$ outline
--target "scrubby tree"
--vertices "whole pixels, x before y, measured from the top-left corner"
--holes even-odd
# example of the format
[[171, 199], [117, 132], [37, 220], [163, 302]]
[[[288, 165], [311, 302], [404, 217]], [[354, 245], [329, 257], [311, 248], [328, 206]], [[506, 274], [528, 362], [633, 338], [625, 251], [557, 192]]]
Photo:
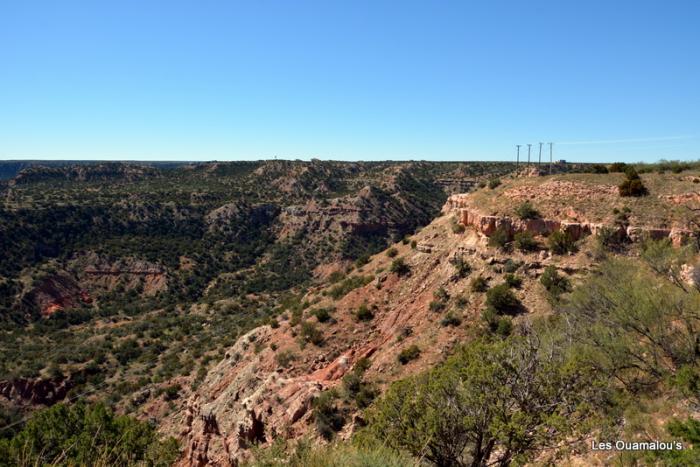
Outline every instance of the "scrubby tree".
[[360, 436], [369, 439], [376, 439], [397, 450], [406, 451], [439, 466], [460, 466], [505, 465], [524, 462], [533, 457], [537, 449], [570, 436], [578, 429], [584, 427], [590, 401], [596, 399], [595, 375], [556, 346], [544, 343], [534, 336], [526, 336], [493, 343], [473, 342], [461, 349], [444, 364], [428, 372], [394, 383], [383, 398], [368, 412], [369, 426]]
[[575, 242], [569, 233], [565, 231], [560, 231], [558, 230], [551, 233], [548, 238], [548, 245], [551, 252], [555, 254], [562, 255], [576, 250]]
[[90, 405], [83, 402], [72, 405], [58, 404], [35, 413], [22, 430], [11, 438], [0, 440], [0, 465], [135, 465], [170, 466], [178, 456], [177, 442], [172, 438], [160, 440], [154, 427], [148, 424], [127, 416], [118, 416], [102, 404]]
[[519, 217], [524, 220], [529, 219], [536, 219], [540, 217], [540, 212], [528, 201], [526, 201], [516, 207], [515, 211], [518, 216]]

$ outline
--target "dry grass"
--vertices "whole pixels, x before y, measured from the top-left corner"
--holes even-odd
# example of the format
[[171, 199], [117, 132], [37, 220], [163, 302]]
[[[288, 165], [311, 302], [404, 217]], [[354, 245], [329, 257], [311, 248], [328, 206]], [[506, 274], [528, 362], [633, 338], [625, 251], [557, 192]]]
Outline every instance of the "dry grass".
[[623, 210], [626, 206], [631, 212], [629, 218], [630, 224], [658, 227], [688, 227], [688, 220], [697, 216], [688, 208], [700, 208], [700, 183], [694, 183], [695, 178], [700, 180], [700, 173], [696, 171], [687, 171], [680, 174], [661, 174], [653, 173], [640, 175], [649, 192], [648, 196], [638, 198], [620, 197], [617, 193], [617, 185], [624, 180], [623, 174], [564, 174], [542, 177], [504, 179], [502, 185], [495, 189], [480, 189], [470, 196], [470, 204], [485, 214], [499, 214], [516, 216], [515, 208], [528, 199], [544, 217], [564, 220], [612, 223], [615, 217], [613, 209]]

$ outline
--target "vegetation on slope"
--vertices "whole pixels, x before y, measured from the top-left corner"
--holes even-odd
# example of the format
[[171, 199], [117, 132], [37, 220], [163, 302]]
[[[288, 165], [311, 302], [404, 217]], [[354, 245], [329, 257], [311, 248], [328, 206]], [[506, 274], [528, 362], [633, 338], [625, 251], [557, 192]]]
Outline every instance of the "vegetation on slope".
[[[627, 441], [671, 441], [683, 443], [683, 451], [670, 450], [606, 453], [605, 461], [658, 463], [666, 465], [690, 465], [700, 460], [698, 422], [691, 416], [700, 406], [700, 356], [697, 345], [697, 330], [700, 325], [700, 291], [679, 280], [680, 265], [695, 253], [694, 247], [676, 250], [667, 242], [646, 242], [641, 259], [613, 258], [606, 261], [569, 294], [561, 295], [570, 289], [559, 286], [558, 313], [532, 322], [521, 321], [507, 337], [495, 332], [486, 334], [461, 347], [443, 363], [423, 373], [396, 382], [362, 415], [367, 424], [343, 449], [354, 450], [383, 446], [399, 456], [409, 453], [415, 462], [426, 461], [434, 465], [503, 465], [581, 455], [591, 456], [590, 440], [623, 439]], [[665, 429], [655, 429], [661, 419]], [[330, 448], [318, 448], [317, 455]]]

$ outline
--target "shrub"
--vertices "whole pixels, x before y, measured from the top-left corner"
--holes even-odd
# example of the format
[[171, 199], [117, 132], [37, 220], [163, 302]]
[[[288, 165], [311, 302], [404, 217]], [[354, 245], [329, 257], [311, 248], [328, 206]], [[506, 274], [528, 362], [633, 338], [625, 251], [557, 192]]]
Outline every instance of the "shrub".
[[370, 321], [374, 318], [374, 314], [372, 310], [368, 307], [366, 303], [360, 305], [355, 313], [355, 316], [358, 321]]
[[479, 276], [472, 279], [471, 284], [471, 290], [475, 292], [480, 292], [478, 293], [484, 292], [488, 290], [488, 283], [486, 279], [482, 276]]
[[433, 312], [442, 312], [446, 307], [445, 303], [441, 301], [437, 300], [434, 300], [429, 303], [429, 310]]
[[486, 305], [491, 308], [492, 308], [500, 314], [516, 314], [520, 307], [520, 302], [507, 284], [501, 284], [488, 290], [486, 294]]
[[520, 288], [523, 282], [522, 278], [514, 274], [510, 273], [505, 275], [505, 282], [509, 287], [514, 288]]
[[364, 254], [357, 258], [355, 262], [355, 266], [359, 268], [369, 263], [370, 261], [370, 257], [368, 254]]
[[325, 308], [320, 308], [312, 310], [311, 313], [314, 317], [315, 316], [320, 323], [324, 323], [330, 320], [331, 318], [331, 312], [334, 311], [334, 308], [323, 307]]
[[503, 316], [498, 319], [494, 332], [499, 335], [503, 337], [509, 336], [512, 332], [513, 326], [511, 318]]
[[414, 344], [402, 350], [399, 354], [397, 358], [400, 363], [404, 365], [415, 359], [419, 358], [421, 352], [419, 347]]
[[453, 222], [451, 225], [452, 232], [456, 234], [460, 234], [465, 232], [465, 227], [462, 223]]
[[305, 342], [309, 342], [317, 346], [321, 346], [323, 344], [324, 340], [322, 331], [318, 329], [314, 323], [309, 321], [303, 321], [301, 328], [301, 336]]
[[553, 266], [549, 265], [545, 270], [540, 278], [540, 282], [552, 296], [557, 297], [566, 292], [570, 291], [571, 287], [567, 278], [559, 275], [557, 269]]
[[412, 335], [413, 331], [411, 327], [409, 326], [403, 326], [400, 330], [399, 334], [397, 337], [397, 341], [401, 342], [402, 341], [406, 338]]
[[463, 309], [465, 307], [469, 304], [469, 300], [468, 299], [465, 295], [461, 294], [458, 294], [455, 300], [455, 304], [457, 308]]
[[277, 353], [275, 356], [276, 363], [281, 367], [286, 368], [290, 365], [290, 363], [298, 357], [291, 350], [287, 349]]
[[626, 167], [627, 169], [627, 164], [622, 162], [618, 162], [611, 164], [608, 168], [608, 169], [610, 173], [614, 173], [625, 172]]
[[510, 337], [496, 342], [474, 341], [461, 348], [443, 364], [427, 372], [392, 384], [383, 397], [367, 414], [369, 434], [381, 444], [423, 459], [432, 465], [447, 466], [472, 465], [509, 465], [515, 463], [526, 463], [536, 457], [541, 447], [555, 445], [577, 433], [599, 394], [594, 379], [595, 373], [569, 357], [569, 353], [556, 351], [549, 352], [539, 340]]
[[494, 189], [501, 185], [501, 180], [498, 178], [494, 178], [490, 180], [489, 179], [488, 186], [490, 189]]
[[411, 241], [410, 245], [412, 249], [416, 249], [417, 245], [417, 244], [416, 240], [411, 240]]
[[164, 393], [166, 402], [167, 401], [171, 401], [176, 399], [179, 398], [179, 394], [181, 389], [181, 385], [179, 384], [175, 384], [165, 388]]
[[552, 232], [548, 238], [548, 244], [549, 248], [552, 253], [562, 255], [571, 252], [575, 251], [575, 243], [568, 232], [563, 231], [558, 231]]
[[403, 276], [410, 273], [410, 268], [403, 258], [400, 257], [393, 260], [390, 267], [390, 272], [395, 273], [399, 276]]
[[371, 282], [373, 278], [371, 275], [365, 276], [359, 275], [355, 275], [357, 276], [352, 276], [344, 280], [330, 289], [328, 293], [331, 297], [337, 300], [343, 297], [353, 290], [357, 288], [362, 287]]
[[514, 273], [522, 265], [519, 263], [509, 258], [505, 263], [504, 266], [504, 271], [507, 273]]
[[343, 377], [343, 386], [348, 398], [354, 401], [358, 408], [365, 408], [370, 405], [376, 396], [377, 392], [372, 385], [363, 380], [364, 372], [370, 367], [370, 361], [366, 358], [361, 358], [355, 365], [352, 371], [347, 374]]
[[648, 194], [648, 190], [642, 183], [641, 179], [629, 179], [622, 182], [618, 187], [619, 195], [626, 197], [639, 197], [644, 196]]
[[129, 416], [118, 416], [102, 404], [89, 405], [81, 402], [69, 406], [61, 403], [34, 413], [23, 429], [10, 438], [0, 440], [0, 462], [4, 465], [143, 465], [164, 466], [171, 465], [179, 455], [176, 439], [160, 440], [154, 427]]
[[529, 201], [525, 201], [525, 202], [516, 207], [515, 211], [518, 216], [523, 220], [530, 219], [536, 219], [540, 217], [540, 214]]
[[390, 257], [388, 258], [393, 258], [397, 256], [398, 255], [398, 251], [396, 248], [392, 247], [393, 248], [389, 248], [386, 252], [386, 256]]
[[509, 241], [509, 234], [503, 227], [498, 227], [489, 238], [488, 245], [496, 248], [505, 249]]
[[462, 255], [457, 255], [450, 259], [450, 263], [455, 267], [456, 271], [456, 275], [460, 278], [464, 278], [468, 276], [471, 272], [471, 265], [466, 261]]
[[341, 430], [345, 423], [345, 419], [343, 415], [337, 407], [335, 401], [338, 396], [336, 390], [329, 390], [321, 393], [318, 397], [314, 399], [312, 403], [314, 420], [316, 425], [316, 429], [323, 438], [327, 440], [331, 440], [337, 432]]
[[441, 320], [441, 325], [445, 327], [447, 326], [451, 326], [455, 327], [460, 325], [461, 323], [461, 319], [450, 312]]
[[619, 246], [622, 242], [622, 238], [618, 230], [607, 226], [603, 226], [598, 232], [596, 236], [597, 242], [602, 246], [607, 249], [613, 249]]
[[642, 182], [636, 170], [631, 166], [627, 166], [625, 169], [626, 180], [621, 183], [618, 187], [618, 189], [620, 196], [631, 197], [637, 197], [647, 195], [648, 191]]
[[445, 302], [449, 300], [449, 295], [447, 291], [444, 287], [441, 286], [433, 292], [433, 296], [438, 300], [442, 302]]
[[601, 164], [595, 164], [591, 166], [591, 172], [597, 174], [607, 174], [609, 171], [607, 167], [605, 165]]
[[517, 249], [521, 251], [526, 252], [536, 251], [538, 248], [538, 244], [531, 233], [527, 232], [520, 232], [515, 235], [514, 244]]

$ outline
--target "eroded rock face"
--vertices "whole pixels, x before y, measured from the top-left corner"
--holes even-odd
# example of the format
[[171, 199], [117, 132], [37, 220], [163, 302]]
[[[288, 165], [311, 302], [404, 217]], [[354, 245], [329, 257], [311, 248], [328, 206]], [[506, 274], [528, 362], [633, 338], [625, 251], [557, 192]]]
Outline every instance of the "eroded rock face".
[[13, 401], [21, 403], [24, 402], [34, 404], [51, 405], [65, 398], [68, 392], [73, 386], [69, 380], [63, 379], [31, 379], [20, 378], [10, 381], [0, 381], [0, 396]]
[[629, 226], [625, 229], [615, 226], [608, 226], [598, 223], [561, 221], [554, 219], [530, 219], [526, 220], [516, 219], [507, 216], [485, 215], [468, 204], [469, 194], [451, 195], [442, 210], [443, 213], [456, 212], [462, 224], [473, 228], [479, 233], [487, 237], [491, 236], [499, 229], [503, 230], [512, 238], [517, 232], [527, 232], [536, 236], [540, 235], [546, 236], [556, 231], [566, 231], [575, 241], [588, 235], [597, 234], [604, 226], [618, 231], [620, 236], [634, 242], [641, 241], [646, 238], [659, 239], [669, 238], [675, 246], [682, 246], [698, 235], [691, 230], [676, 228], [660, 228], [645, 226]]
[[681, 266], [680, 277], [684, 282], [692, 287], [700, 288], [700, 266], [696, 264], [696, 265], [685, 264]]

